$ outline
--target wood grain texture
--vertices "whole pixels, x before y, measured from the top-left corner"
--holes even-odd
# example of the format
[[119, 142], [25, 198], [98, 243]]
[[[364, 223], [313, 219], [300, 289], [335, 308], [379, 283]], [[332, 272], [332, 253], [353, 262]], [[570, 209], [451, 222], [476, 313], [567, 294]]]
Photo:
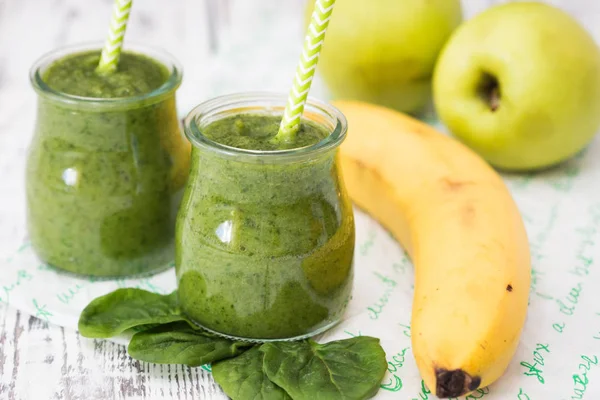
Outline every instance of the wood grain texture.
[[92, 340], [81, 337], [77, 332], [48, 324], [34, 317], [30, 317], [5, 306], [0, 306], [0, 399], [14, 400], [29, 399], [77, 400], [82, 399], [141, 399], [214, 400], [227, 399], [215, 383], [210, 374], [201, 368], [190, 368], [177, 365], [161, 365], [140, 362], [129, 357], [124, 346], [101, 340]]

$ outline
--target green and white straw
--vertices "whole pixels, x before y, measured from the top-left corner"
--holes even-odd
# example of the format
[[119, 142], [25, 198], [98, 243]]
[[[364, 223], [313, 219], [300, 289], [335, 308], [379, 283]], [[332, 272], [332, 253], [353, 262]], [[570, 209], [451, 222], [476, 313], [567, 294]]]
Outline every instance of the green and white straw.
[[121, 52], [124, 37], [132, 3], [132, 0], [115, 0], [110, 24], [108, 37], [103, 48], [97, 71], [101, 73], [113, 73], [117, 68]]
[[315, 72], [325, 35], [334, 6], [336, 0], [316, 0], [314, 8], [304, 43], [300, 61], [297, 67], [296, 72], [278, 133], [275, 138], [277, 141], [289, 141], [293, 140], [300, 126], [301, 118]]

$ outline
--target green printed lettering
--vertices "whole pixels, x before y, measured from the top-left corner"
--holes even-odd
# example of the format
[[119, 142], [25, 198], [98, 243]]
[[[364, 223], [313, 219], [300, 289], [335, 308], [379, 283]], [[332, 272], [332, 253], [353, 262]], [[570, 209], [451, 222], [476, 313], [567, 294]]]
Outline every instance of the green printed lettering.
[[546, 295], [538, 292], [535, 292], [535, 293], [537, 296], [547, 300], [552, 300], [555, 299], [551, 296]]
[[33, 298], [33, 304], [36, 310], [36, 312], [35, 316], [38, 318], [43, 319], [47, 322], [49, 322], [49, 317], [53, 316], [53, 314], [46, 310], [46, 305], [39, 305], [37, 300]]
[[554, 330], [558, 332], [559, 333], [563, 333], [563, 331], [565, 327], [565, 323], [560, 324], [558, 323], [554, 323], [552, 326]]
[[389, 382], [380, 385], [380, 388], [389, 391], [393, 392], [397, 392], [401, 390], [403, 386], [401, 378], [394, 374], [390, 379]]
[[25, 270], [19, 270], [17, 273], [17, 281], [16, 285], [20, 285], [23, 281], [29, 281], [33, 279], [33, 276], [28, 272]]
[[427, 395], [431, 394], [430, 390], [427, 388], [423, 380], [421, 380], [421, 390], [418, 395], [418, 399], [416, 398], [410, 399], [413, 400], [428, 400], [429, 398], [429, 396]]
[[29, 241], [25, 241], [17, 250], [17, 253], [21, 253], [22, 252], [31, 246]]
[[143, 279], [134, 285], [128, 285], [125, 278], [120, 278], [116, 280], [118, 288], [134, 288], [148, 291], [159, 294], [166, 294], [166, 292], [162, 289], [153, 284], [149, 279]]
[[[529, 185], [532, 180], [532, 175], [530, 174], [526, 174], [528, 175], [523, 175], [518, 177], [517, 179], [511, 180], [511, 182], [514, 188], [520, 190], [524, 189]], [[532, 220], [528, 217], [524, 215], [524, 220], [528, 221], [528, 222]]]
[[126, 283], [126, 282], [125, 278], [117, 278], [115, 281], [115, 282], [119, 288], [125, 288], [129, 287]]
[[[589, 370], [592, 364], [593, 365], [598, 365], [598, 360], [597, 356], [593, 356], [593, 359], [591, 359], [587, 356], [586, 355], [582, 355], [581, 357], [583, 360], [587, 362], [587, 370]], [[581, 363], [580, 366], [582, 365]]]
[[520, 365], [527, 369], [523, 374], [527, 376], [535, 376], [540, 383], [544, 385], [545, 381], [543, 375], [543, 371], [541, 368], [544, 364], [544, 360], [543, 353], [550, 353], [549, 346], [548, 344], [542, 344], [538, 343], [535, 350], [533, 352], [533, 363], [525, 361], [520, 362]]
[[25, 282], [32, 281], [33, 277], [28, 271], [24, 270], [19, 270], [16, 277], [15, 281], [6, 285], [2, 285], [2, 292], [0, 295], [0, 303], [4, 303], [8, 304], [10, 299], [10, 294], [15, 288], [19, 286]]
[[399, 263], [394, 263], [393, 262], [392, 267], [395, 272], [405, 273], [405, 267], [403, 264]]
[[563, 192], [568, 192], [572, 189], [575, 179], [579, 174], [581, 168], [579, 164], [575, 164], [573, 159], [571, 164], [566, 165], [563, 169], [564, 175], [555, 177], [552, 181], [548, 182], [555, 190]]
[[[593, 335], [593, 339], [598, 340], [600, 340], [600, 331], [597, 331], [599, 332]], [[595, 313], [595, 315], [600, 316], [600, 313]]]
[[533, 355], [534, 361], [542, 366], [544, 366], [544, 360], [542, 356], [541, 356], [539, 352], [535, 351], [534, 350]]
[[528, 370], [524, 372], [524, 375], [529, 376], [535, 376], [538, 380], [539, 382], [543, 384], [545, 383], [544, 379], [542, 375], [543, 371], [537, 367], [537, 364], [532, 365], [527, 362], [522, 362], [519, 364], [526, 368], [528, 368]]
[[355, 334], [347, 330], [344, 330], [345, 333], [352, 337], [362, 336], [362, 334], [359, 330], [358, 333], [359, 334]]
[[388, 286], [384, 292], [380, 297], [376, 303], [368, 307], [367, 310], [369, 313], [369, 318], [373, 320], [378, 319], [385, 306], [386, 306], [393, 291], [397, 284], [395, 281], [376, 272], [374, 272], [375, 275], [388, 285]]
[[559, 305], [559, 311], [564, 314], [569, 316], [573, 315], [574, 309], [574, 307], [570, 307], [561, 301], [563, 300], [557, 300], [557, 304]]
[[483, 398], [485, 395], [489, 393], [489, 388], [485, 387], [483, 388], [479, 388], [475, 391], [465, 397], [465, 400], [475, 400]]
[[406, 254], [407, 253], [403, 253], [402, 258], [399, 262], [395, 262], [392, 264], [392, 268], [395, 272], [404, 274], [405, 272], [406, 274], [407, 269], [410, 265], [410, 260]]
[[559, 310], [562, 314], [570, 316], [573, 315], [576, 306], [583, 287], [583, 285], [580, 281], [576, 286], [571, 288], [568, 295], [564, 299], [565, 301], [558, 299], [556, 301], [559, 307]]
[[578, 373], [572, 375], [573, 383], [573, 396], [571, 396], [571, 400], [578, 400], [583, 399], [585, 393], [586, 393], [589, 380], [587, 373], [591, 368], [592, 366], [596, 366], [598, 363], [598, 357], [594, 356], [590, 357], [586, 355], [581, 355], [580, 358], [584, 361], [578, 365]]
[[4, 292], [2, 296], [0, 296], [0, 299], [4, 302], [8, 304], [9, 302], [10, 296], [10, 292], [14, 289], [16, 285], [14, 284], [10, 284], [12, 285], [4, 286], [2, 288], [3, 292]]
[[392, 287], [394, 287], [398, 284], [394, 280], [380, 274], [376, 272], [374, 272], [374, 276], [375, 275], [383, 282], [388, 284]]
[[579, 390], [583, 393], [581, 393], [582, 395], [585, 391], [585, 385], [586, 387], [589, 382], [589, 379], [587, 378], [587, 374], [583, 374], [583, 378], [576, 374], [574, 376], [573, 374], [573, 379], [575, 386], [579, 385], [583, 386], [583, 389], [573, 389], [577, 392]]
[[530, 285], [532, 290], [535, 290], [540, 278], [544, 274], [537, 269], [532, 267], [531, 272], [531, 283]]
[[200, 368], [208, 372], [209, 372], [213, 371], [211, 370], [211, 366], [209, 365], [202, 365]]
[[531, 400], [529, 396], [525, 393], [524, 394], [522, 387], [521, 389], [520, 387], [519, 392], [517, 399], [520, 400]]
[[402, 327], [406, 329], [403, 332], [404, 335], [409, 338], [411, 337], [411, 329], [410, 325], [398, 324]]
[[[589, 209], [591, 217], [587, 225], [579, 228], [575, 232], [581, 236], [581, 241], [577, 250], [576, 265], [568, 271], [571, 274], [585, 279], [589, 274], [594, 261], [592, 257], [587, 252], [589, 247], [594, 246], [595, 242], [595, 237], [598, 233], [598, 226], [600, 223], [600, 215], [597, 210], [600, 209], [597, 204]], [[567, 305], [564, 309], [563, 313], [572, 313], [571, 306]]]
[[153, 284], [149, 279], [143, 279], [141, 282], [142, 286], [145, 286], [149, 291], [160, 294], [164, 294], [164, 291], [158, 287]]
[[391, 361], [388, 361], [388, 370], [391, 374], [392, 373], [396, 372], [400, 367], [402, 367], [405, 360], [405, 355], [409, 348], [408, 346], [401, 351], [393, 356]]
[[370, 231], [368, 234], [367, 240], [359, 247], [360, 249], [360, 253], [362, 256], [366, 256], [368, 254], [369, 250], [374, 244], [374, 240], [376, 235], [374, 231]]
[[581, 263], [574, 268], [569, 271], [570, 273], [575, 275], [579, 277], [584, 277], [588, 275], [590, 271], [590, 267], [593, 263], [593, 259], [585, 256], [579, 253], [578, 258], [578, 259]]
[[76, 284], [74, 287], [70, 288], [65, 292], [57, 294], [57, 296], [58, 300], [65, 304], [69, 304], [72, 299], [78, 294], [85, 285], [81, 284]]

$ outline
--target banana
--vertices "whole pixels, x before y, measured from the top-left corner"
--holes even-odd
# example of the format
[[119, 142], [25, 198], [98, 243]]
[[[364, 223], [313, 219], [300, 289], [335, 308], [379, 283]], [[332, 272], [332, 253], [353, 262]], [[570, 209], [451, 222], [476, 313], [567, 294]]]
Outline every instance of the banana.
[[526, 317], [531, 273], [529, 243], [521, 216], [506, 186], [498, 174], [481, 158], [461, 143], [435, 130], [428, 125], [398, 112], [375, 105], [353, 101], [338, 101], [333, 103], [347, 117], [349, 128], [348, 136], [340, 148], [339, 157], [346, 186], [355, 205], [364, 210], [381, 223], [403, 246], [415, 265], [415, 284], [411, 321], [412, 350], [422, 378], [430, 391], [439, 398], [458, 397], [490, 384], [504, 373], [516, 350]]

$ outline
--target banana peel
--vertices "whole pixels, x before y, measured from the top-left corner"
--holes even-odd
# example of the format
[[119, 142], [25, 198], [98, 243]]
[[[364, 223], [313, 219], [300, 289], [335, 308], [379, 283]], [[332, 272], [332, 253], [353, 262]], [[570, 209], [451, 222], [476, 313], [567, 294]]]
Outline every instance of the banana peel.
[[379, 221], [405, 248], [415, 267], [415, 284], [411, 321], [412, 350], [422, 378], [431, 392], [440, 398], [458, 397], [490, 384], [504, 373], [516, 350], [526, 318], [531, 274], [529, 242], [520, 213], [501, 177], [480, 157], [463, 144], [437, 131], [430, 126], [406, 115], [377, 105], [353, 101], [332, 102], [348, 118], [349, 132], [338, 154], [345, 182], [353, 203]]

